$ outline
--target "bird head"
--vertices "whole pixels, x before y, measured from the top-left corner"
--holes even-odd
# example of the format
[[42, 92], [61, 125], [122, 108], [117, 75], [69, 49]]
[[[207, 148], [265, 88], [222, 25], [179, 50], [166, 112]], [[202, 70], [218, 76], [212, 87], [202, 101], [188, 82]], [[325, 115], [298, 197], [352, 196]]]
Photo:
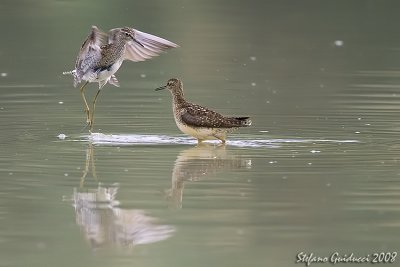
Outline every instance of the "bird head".
[[169, 79], [166, 85], [160, 87], [155, 89], [157, 91], [165, 89], [167, 89], [173, 94], [182, 94], [183, 96], [183, 86], [182, 81], [176, 78], [173, 78]]
[[135, 34], [135, 30], [131, 28], [127, 27], [123, 27], [125, 28], [120, 28], [119, 35], [118, 33], [120, 39], [127, 41], [125, 42], [129, 42], [132, 41], [136, 43], [142, 47], [144, 47], [142, 43], [136, 38]]

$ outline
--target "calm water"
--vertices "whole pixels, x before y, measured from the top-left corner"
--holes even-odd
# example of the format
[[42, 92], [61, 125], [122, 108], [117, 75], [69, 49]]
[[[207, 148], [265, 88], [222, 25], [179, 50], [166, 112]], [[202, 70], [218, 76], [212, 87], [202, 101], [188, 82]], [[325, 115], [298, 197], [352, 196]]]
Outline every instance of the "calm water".
[[[328, 257], [335, 252], [362, 257], [381, 252], [397, 252], [400, 244], [397, 234], [400, 229], [400, 147], [398, 141], [400, 102], [399, 3], [392, 1], [297, 1], [167, 1], [143, 1], [139, 4], [131, 1], [42, 1], [3, 1], [0, 5], [0, 16], [3, 26], [0, 59], [0, 266], [306, 266], [295, 262], [298, 252], [313, 253], [317, 256]], [[139, 63], [125, 62], [117, 74], [121, 85], [120, 89], [107, 85], [100, 96], [96, 112], [95, 133], [91, 135], [84, 129], [85, 117], [78, 89], [72, 87], [72, 78], [60, 75], [64, 71], [72, 69], [77, 52], [91, 25], [106, 29], [127, 25], [164, 37], [179, 44], [180, 48], [149, 61]], [[188, 99], [227, 114], [252, 116], [253, 126], [232, 134], [225, 148], [212, 143], [197, 147], [193, 139], [180, 133], [173, 122], [170, 93], [153, 91], [172, 77], [182, 77]], [[87, 91], [88, 97], [93, 97], [97, 85], [92, 83]], [[311, 266], [330, 266], [326, 263]], [[400, 262], [396, 257], [394, 266]]]

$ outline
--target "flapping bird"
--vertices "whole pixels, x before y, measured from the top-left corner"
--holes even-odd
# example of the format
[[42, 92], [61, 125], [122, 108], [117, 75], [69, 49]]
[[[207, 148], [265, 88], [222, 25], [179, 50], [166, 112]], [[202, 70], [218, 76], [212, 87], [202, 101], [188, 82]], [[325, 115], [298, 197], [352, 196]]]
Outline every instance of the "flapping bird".
[[[165, 39], [128, 27], [118, 28], [113, 29], [106, 33], [100, 30], [96, 26], [92, 26], [91, 32], [83, 43], [77, 57], [74, 70], [62, 73], [74, 75], [74, 88], [83, 81], [87, 81], [80, 87], [80, 91], [84, 104], [84, 108], [87, 118], [87, 124], [92, 131], [96, 101], [99, 94], [104, 85], [108, 82], [113, 85], [119, 87], [119, 83], [115, 75], [124, 60], [128, 60], [136, 62], [146, 60], [156, 56], [169, 49], [178, 47], [178, 45]], [[84, 94], [84, 89], [89, 82], [99, 82], [99, 88], [92, 102], [92, 110], [90, 110], [88, 103]]]

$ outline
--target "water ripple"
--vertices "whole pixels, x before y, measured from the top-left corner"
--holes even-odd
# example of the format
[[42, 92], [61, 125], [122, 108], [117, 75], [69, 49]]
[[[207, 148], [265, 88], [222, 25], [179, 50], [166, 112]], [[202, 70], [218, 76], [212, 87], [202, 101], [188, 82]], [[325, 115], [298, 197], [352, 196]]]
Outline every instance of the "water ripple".
[[[88, 140], [94, 144], [109, 145], [149, 145], [172, 144], [192, 145], [197, 144], [196, 140], [192, 138], [184, 136], [153, 135], [133, 134], [114, 134], [92, 133], [93, 134], [81, 136], [84, 140]], [[279, 147], [283, 143], [359, 143], [359, 140], [345, 140], [323, 139], [304, 139], [298, 138], [300, 139], [233, 139], [226, 142], [227, 145], [239, 147]], [[215, 140], [216, 141], [207, 141], [208, 143], [219, 144], [219, 141]]]

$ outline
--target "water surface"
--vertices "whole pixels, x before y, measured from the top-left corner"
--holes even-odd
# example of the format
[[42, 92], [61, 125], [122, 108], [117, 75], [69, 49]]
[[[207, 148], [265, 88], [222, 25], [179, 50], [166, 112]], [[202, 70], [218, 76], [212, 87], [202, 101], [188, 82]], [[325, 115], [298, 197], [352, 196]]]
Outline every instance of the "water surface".
[[[398, 129], [399, 97], [399, 48], [397, 4], [389, 1], [337, 1], [330, 3], [315, 1], [254, 1], [250, 3], [238, 1], [167, 2], [95, 1], [40, 1], [7, 1], [1, 4], [0, 13], [5, 28], [0, 49], [0, 179], [0, 266], [295, 266], [296, 256], [301, 251], [327, 257], [336, 252], [365, 256], [377, 252], [393, 252], [399, 249], [400, 193]], [[79, 46], [93, 24], [105, 29], [127, 25], [164, 37], [182, 46], [150, 61], [138, 63], [125, 62], [117, 74], [122, 87], [105, 86], [97, 106], [94, 134], [84, 129], [85, 117], [78, 89], [72, 87], [72, 79], [60, 73], [72, 69]], [[197, 147], [195, 140], [179, 132], [173, 120], [170, 93], [153, 91], [172, 77], [181, 77], [187, 98], [225, 114], [251, 116], [254, 125], [231, 134], [225, 147], [213, 141]], [[87, 94], [90, 99], [97, 90], [97, 84], [90, 84]]]

